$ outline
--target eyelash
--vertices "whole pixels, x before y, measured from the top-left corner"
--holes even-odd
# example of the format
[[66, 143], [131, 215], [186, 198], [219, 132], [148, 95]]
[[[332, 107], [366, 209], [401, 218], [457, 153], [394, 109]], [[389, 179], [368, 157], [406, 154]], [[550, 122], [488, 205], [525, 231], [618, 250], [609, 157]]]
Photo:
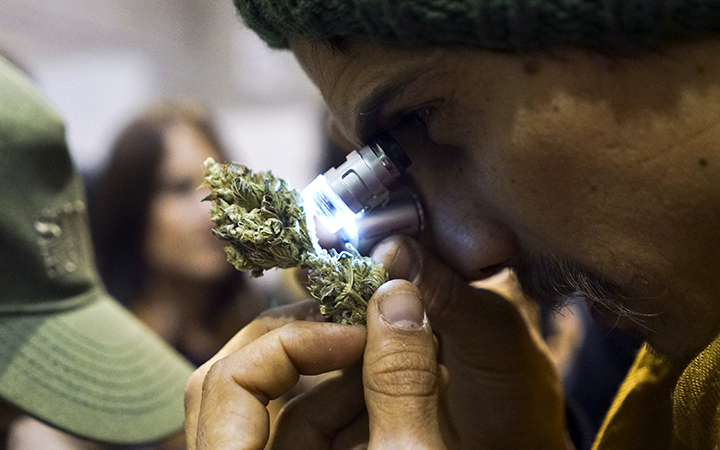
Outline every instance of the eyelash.
[[410, 114], [426, 126], [433, 112], [433, 108], [429, 107], [424, 107], [414, 111]]
[[425, 107], [422, 107], [408, 112], [401, 115], [395, 127], [393, 128], [400, 128], [420, 126], [423, 128], [423, 132], [427, 134], [428, 125], [434, 112], [434, 108], [429, 106]]

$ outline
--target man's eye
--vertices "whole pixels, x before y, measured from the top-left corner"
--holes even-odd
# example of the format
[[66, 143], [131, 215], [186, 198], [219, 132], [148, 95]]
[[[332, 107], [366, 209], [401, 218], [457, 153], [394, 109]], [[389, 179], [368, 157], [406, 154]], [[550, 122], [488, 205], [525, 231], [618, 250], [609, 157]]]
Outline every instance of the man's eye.
[[402, 115], [397, 126], [400, 127], [415, 127], [420, 126], [426, 128], [432, 116], [433, 112], [433, 107], [423, 107], [418, 109], [411, 111]]
[[437, 110], [431, 106], [427, 106], [412, 110], [402, 115], [398, 121], [394, 129], [399, 131], [404, 130], [420, 137], [427, 142], [432, 141], [431, 137], [430, 128], [431, 122]]
[[427, 126], [433, 112], [433, 108], [429, 107], [425, 107], [418, 110], [414, 111], [413, 115], [415, 116], [416, 120], [423, 124], [423, 125]]

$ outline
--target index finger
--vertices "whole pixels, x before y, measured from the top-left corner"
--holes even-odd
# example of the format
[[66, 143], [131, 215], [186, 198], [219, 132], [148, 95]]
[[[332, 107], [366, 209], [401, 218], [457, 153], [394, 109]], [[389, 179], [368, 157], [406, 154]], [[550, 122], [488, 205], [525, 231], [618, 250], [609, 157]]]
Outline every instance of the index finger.
[[186, 422], [185, 427], [186, 436], [191, 450], [194, 448], [194, 443], [197, 427], [197, 420], [199, 412], [202, 388], [203, 382], [207, 373], [215, 362], [239, 350], [263, 335], [294, 321], [302, 320], [319, 321], [323, 320], [317, 301], [313, 298], [293, 304], [275, 308], [266, 311], [236, 334], [216, 355], [202, 365], [191, 375], [186, 386], [185, 397]]
[[[325, 323], [293, 322], [266, 334], [212, 365], [205, 378], [197, 421], [196, 449], [263, 449], [269, 436], [269, 418], [265, 407], [270, 400], [279, 397], [296, 383], [300, 374], [313, 375], [347, 367], [359, 361], [363, 353], [366, 332], [364, 327]], [[188, 444], [192, 446], [193, 435], [188, 435]]]

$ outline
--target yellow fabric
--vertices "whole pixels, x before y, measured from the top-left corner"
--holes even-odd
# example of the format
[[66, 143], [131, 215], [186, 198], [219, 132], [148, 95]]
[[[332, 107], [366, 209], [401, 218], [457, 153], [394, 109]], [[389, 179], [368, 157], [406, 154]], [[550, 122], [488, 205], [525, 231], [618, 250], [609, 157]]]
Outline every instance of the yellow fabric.
[[682, 449], [720, 449], [720, 337], [718, 337], [685, 368], [676, 368], [671, 363], [655, 353], [645, 345], [640, 351], [613, 403], [593, 446], [593, 450]]
[[680, 378], [674, 393], [675, 429], [679, 439], [689, 447], [695, 449], [720, 449], [720, 338], [718, 338], [709, 346], [694, 360], [688, 366]]

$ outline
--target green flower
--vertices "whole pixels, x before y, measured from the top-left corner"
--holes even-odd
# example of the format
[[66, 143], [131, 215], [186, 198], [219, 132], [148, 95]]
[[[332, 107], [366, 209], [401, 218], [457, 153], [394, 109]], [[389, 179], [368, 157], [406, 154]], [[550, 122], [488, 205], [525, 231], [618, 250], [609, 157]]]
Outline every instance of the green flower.
[[298, 192], [290, 188], [287, 182], [274, 176], [271, 172], [254, 172], [242, 165], [216, 163], [211, 157], [204, 162], [205, 183], [212, 192], [205, 200], [213, 201], [210, 213], [215, 226], [212, 234], [230, 244], [225, 248], [229, 260], [238, 270], [249, 271], [252, 277], [260, 277], [267, 269], [301, 267], [308, 269], [309, 289], [312, 296], [319, 300], [322, 314], [337, 323], [356, 324], [365, 324], [367, 302], [380, 285], [389, 279], [382, 266], [351, 248], [339, 253], [334, 250], [327, 251], [313, 245], [314, 236], [310, 236], [301, 197]]

